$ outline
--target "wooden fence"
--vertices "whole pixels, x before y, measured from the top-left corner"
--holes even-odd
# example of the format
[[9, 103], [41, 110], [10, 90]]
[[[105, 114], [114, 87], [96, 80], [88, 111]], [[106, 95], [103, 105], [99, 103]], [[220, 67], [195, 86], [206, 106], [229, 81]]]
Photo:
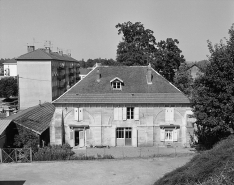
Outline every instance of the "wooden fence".
[[32, 162], [32, 149], [30, 148], [0, 148], [0, 163], [28, 163]]

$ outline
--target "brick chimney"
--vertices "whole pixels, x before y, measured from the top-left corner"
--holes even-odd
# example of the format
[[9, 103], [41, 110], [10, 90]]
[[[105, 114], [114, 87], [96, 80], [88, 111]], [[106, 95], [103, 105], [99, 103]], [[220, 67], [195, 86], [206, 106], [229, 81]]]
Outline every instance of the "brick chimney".
[[152, 84], [152, 70], [150, 62], [149, 65], [147, 67], [147, 84]]
[[101, 76], [100, 71], [101, 70], [97, 69], [97, 80], [96, 78], [97, 82], [100, 82]]
[[35, 50], [35, 46], [27, 46], [27, 49], [28, 53], [34, 51]]
[[45, 47], [47, 53], [50, 53], [51, 52], [50, 47]]

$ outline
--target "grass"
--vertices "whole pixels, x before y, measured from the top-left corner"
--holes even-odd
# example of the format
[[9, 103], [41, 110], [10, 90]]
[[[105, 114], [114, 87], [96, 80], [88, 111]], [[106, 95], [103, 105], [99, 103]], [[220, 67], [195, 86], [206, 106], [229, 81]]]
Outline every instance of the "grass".
[[167, 174], [156, 182], [155, 181], [154, 185], [229, 185], [234, 184], [234, 136], [230, 136], [230, 137], [220, 142], [212, 149], [208, 151], [205, 151], [193, 157], [192, 160], [185, 165]]

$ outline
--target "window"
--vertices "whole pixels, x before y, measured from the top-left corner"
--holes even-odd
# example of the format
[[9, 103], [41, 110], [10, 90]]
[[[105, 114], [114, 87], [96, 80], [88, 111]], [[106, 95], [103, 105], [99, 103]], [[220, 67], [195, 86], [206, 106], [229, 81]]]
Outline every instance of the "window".
[[127, 119], [134, 119], [134, 108], [132, 107], [127, 107]]
[[124, 128], [117, 128], [116, 131], [116, 138], [124, 138]]
[[83, 119], [83, 108], [74, 108], [74, 119], [77, 121], [82, 121]]
[[121, 82], [115, 82], [111, 83], [114, 85], [112, 85], [113, 89], [115, 89], [120, 90], [121, 88]]

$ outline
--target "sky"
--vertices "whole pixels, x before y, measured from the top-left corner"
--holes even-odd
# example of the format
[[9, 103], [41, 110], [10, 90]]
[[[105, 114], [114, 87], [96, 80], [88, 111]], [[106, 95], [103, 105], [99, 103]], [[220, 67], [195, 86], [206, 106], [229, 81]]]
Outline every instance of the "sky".
[[13, 58], [27, 53], [27, 45], [35, 45], [36, 49], [44, 47], [45, 41], [51, 41], [54, 52], [59, 48], [65, 51], [70, 50], [72, 57], [78, 60], [84, 59], [107, 58], [116, 59], [116, 52], [118, 43], [122, 40], [122, 35], [118, 35], [118, 30], [114, 27], [119, 23], [123, 23], [129, 21], [133, 23], [137, 22], [141, 22], [145, 28], [153, 31], [156, 41], [165, 40], [168, 38], [178, 39], [179, 43], [178, 47], [182, 50], [182, 53], [187, 61], [199, 61], [207, 58], [208, 53], [207, 40], [215, 44], [225, 37], [228, 37], [228, 31], [234, 22], [234, 0], [0, 0], [0, 58]]

